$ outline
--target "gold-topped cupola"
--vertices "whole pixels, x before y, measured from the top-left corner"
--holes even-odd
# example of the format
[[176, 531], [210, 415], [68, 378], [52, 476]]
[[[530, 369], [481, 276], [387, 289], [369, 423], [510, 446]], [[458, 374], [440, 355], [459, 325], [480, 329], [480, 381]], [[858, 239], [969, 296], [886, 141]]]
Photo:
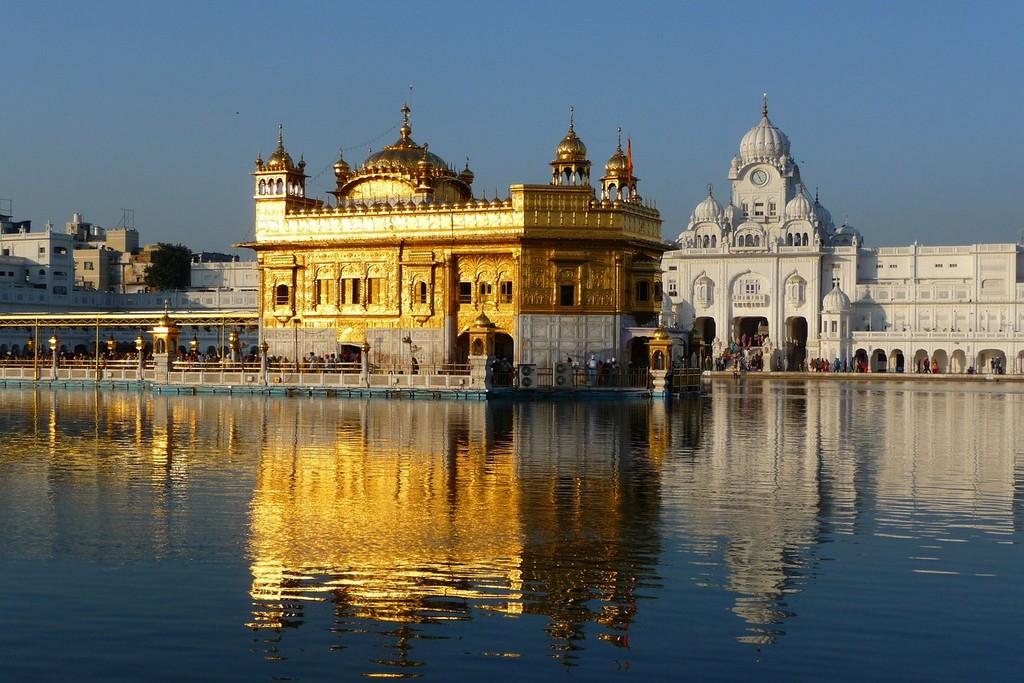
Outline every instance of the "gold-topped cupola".
[[590, 162], [587, 158], [587, 148], [574, 131], [574, 109], [570, 107], [569, 130], [556, 149], [556, 159], [550, 163], [553, 169], [551, 185], [590, 187]]

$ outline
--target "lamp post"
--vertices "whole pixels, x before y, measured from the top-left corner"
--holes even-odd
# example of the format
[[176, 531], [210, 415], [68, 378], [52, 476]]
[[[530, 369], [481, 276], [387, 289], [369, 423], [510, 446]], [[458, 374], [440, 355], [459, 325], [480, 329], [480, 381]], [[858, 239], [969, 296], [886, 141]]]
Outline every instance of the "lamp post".
[[190, 350], [192, 354], [197, 354], [199, 346], [199, 340], [195, 334], [189, 343]]
[[55, 380], [57, 379], [58, 357], [58, 350], [60, 341], [55, 332], [48, 340], [51, 351], [51, 379]]
[[239, 359], [239, 354], [240, 346], [238, 330], [232, 329], [229, 335], [229, 343], [231, 359], [231, 362], [237, 362]]
[[264, 385], [268, 384], [268, 357], [269, 345], [265, 340], [259, 345], [260, 355], [260, 366], [261, 380]]
[[106, 345], [108, 357], [112, 358], [116, 350], [117, 343], [115, 339], [112, 334], [108, 340], [107, 339]]
[[140, 334], [135, 340], [135, 344], [138, 354], [138, 379], [141, 383], [144, 378], [144, 369], [145, 365], [144, 350], [145, 342], [143, 336]]
[[361, 352], [360, 361], [360, 370], [363, 382], [366, 387], [369, 387], [369, 358], [370, 344], [365, 339], [360, 348]]

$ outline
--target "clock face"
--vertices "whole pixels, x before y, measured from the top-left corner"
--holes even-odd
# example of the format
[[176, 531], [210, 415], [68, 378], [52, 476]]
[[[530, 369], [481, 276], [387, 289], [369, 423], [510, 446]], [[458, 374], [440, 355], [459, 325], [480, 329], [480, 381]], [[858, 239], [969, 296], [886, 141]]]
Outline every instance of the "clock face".
[[761, 169], [757, 169], [752, 173], [751, 178], [752, 182], [756, 185], [760, 186], [765, 184], [768, 180], [768, 176], [767, 172]]

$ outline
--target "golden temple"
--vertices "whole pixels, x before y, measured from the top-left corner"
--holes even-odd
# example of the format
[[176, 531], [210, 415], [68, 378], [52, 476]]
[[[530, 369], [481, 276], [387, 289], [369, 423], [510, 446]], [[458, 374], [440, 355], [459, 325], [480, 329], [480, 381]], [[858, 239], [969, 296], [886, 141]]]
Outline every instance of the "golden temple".
[[494, 324], [494, 356], [516, 363], [551, 365], [566, 358], [616, 358], [646, 366], [645, 340], [653, 334], [661, 309], [660, 256], [665, 250], [658, 211], [639, 196], [630, 156], [622, 152], [621, 136], [598, 187], [592, 187], [586, 147], [575, 131], [571, 109], [568, 132], [556, 147], [549, 185], [512, 184], [506, 199], [474, 197], [472, 170], [457, 172], [430, 149], [413, 141], [409, 107], [404, 105], [400, 137], [353, 169], [340, 154], [333, 166], [337, 186], [325, 200], [306, 196], [305, 160], [294, 163], [279, 132], [277, 148], [265, 162], [260, 154], [255, 163], [255, 240], [239, 245], [256, 251], [260, 274], [260, 319], [271, 355], [293, 358], [367, 348], [375, 364], [397, 367], [465, 363], [469, 354], [469, 328], [481, 320]]

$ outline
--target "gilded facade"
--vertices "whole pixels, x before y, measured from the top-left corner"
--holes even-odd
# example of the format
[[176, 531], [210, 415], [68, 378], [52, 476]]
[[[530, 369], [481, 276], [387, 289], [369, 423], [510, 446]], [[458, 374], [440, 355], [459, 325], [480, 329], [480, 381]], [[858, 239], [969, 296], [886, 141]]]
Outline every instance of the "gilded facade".
[[469, 163], [458, 173], [424, 144], [413, 142], [409, 108], [404, 106], [400, 137], [353, 169], [340, 154], [334, 166], [336, 186], [325, 200], [306, 197], [305, 161], [293, 162], [279, 133], [277, 149], [266, 161], [258, 156], [255, 169], [255, 240], [244, 245], [256, 251], [260, 273], [260, 314], [270, 354], [292, 358], [356, 350], [368, 343], [373, 364], [397, 367], [465, 362], [469, 354], [467, 331], [482, 315], [496, 326], [495, 355], [517, 363], [551, 364], [568, 356], [580, 360], [593, 354], [645, 363], [643, 344], [636, 341], [652, 333], [662, 306], [659, 261], [664, 250], [659, 213], [639, 196], [630, 158], [619, 143], [597, 185], [592, 185], [586, 147], [574, 131], [571, 115], [569, 130], [556, 149], [549, 185], [512, 184], [506, 198], [475, 197]]

